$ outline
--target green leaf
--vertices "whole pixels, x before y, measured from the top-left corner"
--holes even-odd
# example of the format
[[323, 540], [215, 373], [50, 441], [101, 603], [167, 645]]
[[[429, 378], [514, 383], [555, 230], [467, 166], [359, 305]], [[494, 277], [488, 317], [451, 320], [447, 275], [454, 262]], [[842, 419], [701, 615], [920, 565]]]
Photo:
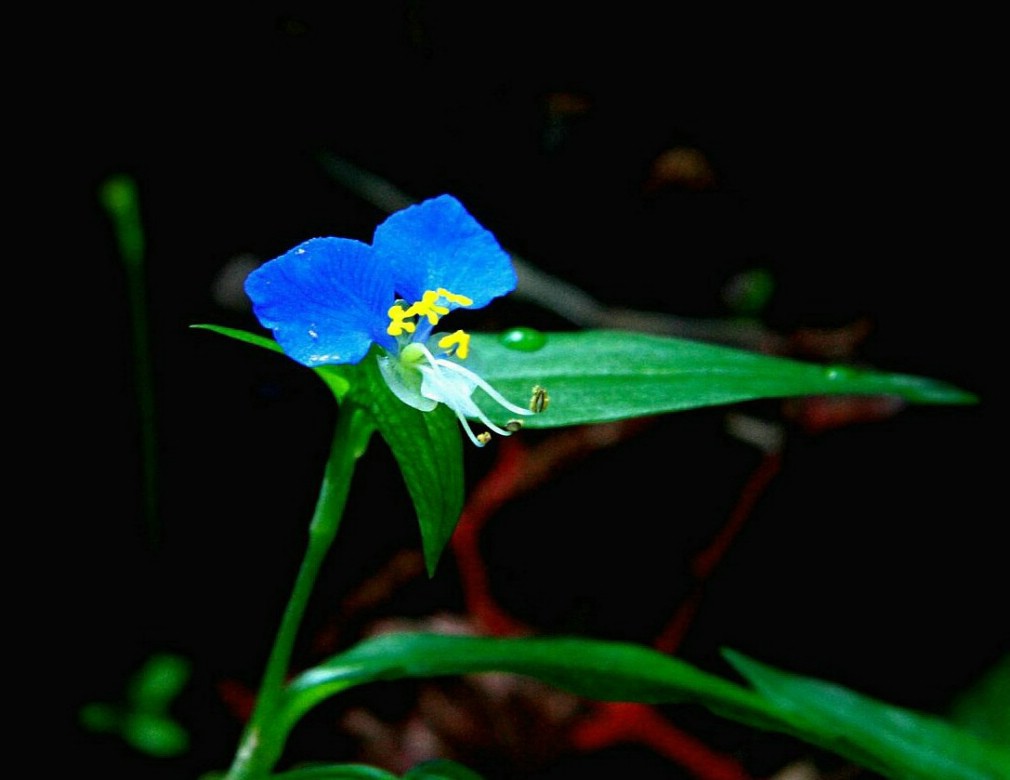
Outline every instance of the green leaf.
[[208, 324], [192, 324], [190, 328], [208, 330], [247, 343], [251, 344], [279, 353], [283, 354], [283, 350], [280, 346], [274, 339], [242, 330], [233, 328]]
[[987, 743], [939, 719], [887, 705], [830, 684], [781, 672], [727, 651], [726, 658], [757, 687], [754, 691], [646, 647], [626, 643], [576, 638], [490, 638], [411, 633], [382, 635], [365, 641], [293, 679], [277, 711], [289, 729], [317, 703], [348, 688], [376, 681], [504, 671], [533, 677], [591, 699], [651, 703], [692, 702], [702, 704], [718, 714], [760, 728], [789, 734], [894, 777], [924, 780], [992, 780], [1009, 777], [1010, 757], [1004, 749]]
[[482, 780], [481, 776], [472, 770], [459, 763], [444, 759], [434, 759], [414, 766], [403, 776], [405, 780]]
[[177, 756], [185, 752], [190, 744], [187, 732], [178, 724], [167, 717], [142, 711], [130, 713], [125, 719], [122, 728], [122, 737], [137, 749], [150, 755], [162, 758]]
[[[284, 354], [280, 345], [272, 338], [238, 329], [208, 324], [193, 324], [190, 328], [208, 330], [234, 339], [239, 341], [261, 347], [276, 353]], [[350, 376], [353, 372], [355, 366], [328, 365], [313, 369], [324, 382], [334, 395], [339, 404], [350, 388], [351, 383]]]
[[90, 731], [101, 733], [114, 733], [120, 730], [123, 715], [120, 708], [104, 702], [89, 702], [81, 707], [78, 714], [81, 724]]
[[140, 217], [139, 200], [136, 184], [131, 177], [124, 175], [114, 175], [103, 182], [99, 193], [102, 204], [113, 220], [115, 224], [120, 253], [125, 264], [129, 267], [138, 267], [143, 264], [144, 254], [144, 234]]
[[[620, 331], [586, 331], [570, 333], [540, 333], [525, 328], [497, 335], [473, 334], [471, 367], [510, 399], [523, 403], [537, 384], [547, 389], [551, 403], [542, 413], [523, 419], [528, 428], [546, 428], [607, 421], [762, 398], [833, 394], [895, 396], [916, 404], [963, 404], [977, 401], [974, 395], [929, 378], [807, 363], [698, 342]], [[457, 523], [463, 504], [462, 444], [456, 419], [443, 404], [431, 412], [421, 412], [405, 405], [390, 392], [371, 358], [355, 366], [327, 366], [315, 369], [340, 402], [348, 391], [370, 412], [399, 465], [418, 515], [428, 573], [432, 576], [442, 552]], [[276, 341], [235, 329], [200, 325], [223, 335], [280, 352]], [[491, 418], [504, 425], [510, 415], [478, 389], [474, 397]]]
[[[808, 363], [699, 342], [622, 331], [592, 330], [541, 334], [542, 347], [528, 349], [529, 339], [510, 339], [511, 331], [503, 334], [472, 334], [470, 367], [513, 402], [525, 404], [535, 384], [547, 388], [551, 404], [545, 412], [523, 420], [527, 428], [546, 428], [615, 420], [757, 399], [814, 395], [892, 395], [919, 404], [964, 404], [977, 402], [976, 396], [937, 380], [902, 374], [884, 373], [845, 366]], [[508, 416], [479, 390], [474, 398], [490, 417], [501, 424]]]
[[[363, 764], [317, 764], [271, 775], [271, 780], [398, 780], [398, 776], [380, 768]], [[482, 780], [481, 776], [461, 764], [445, 759], [436, 759], [419, 763], [402, 776], [403, 780]]]
[[166, 709], [175, 697], [179, 695], [189, 678], [190, 672], [190, 664], [184, 657], [168, 653], [159, 653], [151, 656], [131, 679], [128, 697], [138, 708], [159, 711]]
[[292, 724], [319, 702], [346, 689], [374, 681], [489, 672], [510, 672], [534, 677], [574, 693], [601, 700], [651, 702], [694, 701], [770, 725], [775, 721], [763, 718], [764, 702], [753, 692], [649, 648], [627, 643], [575, 638], [493, 638], [439, 635], [426, 633], [390, 633], [367, 640], [298, 676], [290, 683], [279, 709], [283, 718]]
[[1005, 656], [978, 681], [955, 701], [951, 716], [953, 721], [979, 736], [1001, 744], [1010, 745], [1010, 655]]
[[784, 723], [801, 736], [806, 735], [818, 744], [891, 777], [931, 780], [996, 780], [1010, 777], [1010, 751], [985, 742], [939, 718], [890, 705], [834, 684], [781, 671], [753, 660], [738, 652], [724, 650], [724, 657], [772, 703]]
[[398, 780], [398, 776], [380, 768], [363, 764], [321, 764], [302, 767], [270, 776], [271, 780]]
[[379, 432], [385, 440], [398, 464], [418, 517], [425, 561], [429, 576], [433, 576], [439, 559], [459, 520], [464, 500], [463, 453], [458, 420], [448, 408], [441, 404], [429, 412], [422, 412], [405, 404], [390, 391], [380, 373], [376, 362], [371, 356], [358, 365], [357, 384], [353, 396], [370, 414]]

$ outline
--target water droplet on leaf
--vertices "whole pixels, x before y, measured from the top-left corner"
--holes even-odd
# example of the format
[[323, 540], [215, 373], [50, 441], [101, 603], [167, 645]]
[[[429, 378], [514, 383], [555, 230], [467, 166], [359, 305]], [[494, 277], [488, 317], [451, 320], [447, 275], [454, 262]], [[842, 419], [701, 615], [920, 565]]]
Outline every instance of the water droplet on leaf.
[[831, 365], [824, 368], [824, 374], [825, 378], [831, 381], [843, 381], [851, 379], [858, 375], [858, 370], [844, 365]]
[[535, 329], [526, 327], [517, 327], [504, 332], [500, 337], [501, 343], [506, 347], [520, 351], [534, 352], [540, 349], [547, 343], [547, 335]]

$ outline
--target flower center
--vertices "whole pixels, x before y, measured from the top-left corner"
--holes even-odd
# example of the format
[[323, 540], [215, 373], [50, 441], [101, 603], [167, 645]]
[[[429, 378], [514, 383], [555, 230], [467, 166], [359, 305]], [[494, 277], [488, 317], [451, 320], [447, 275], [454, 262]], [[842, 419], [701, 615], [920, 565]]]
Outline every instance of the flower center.
[[449, 313], [450, 309], [443, 302], [453, 303], [464, 307], [472, 305], [472, 299], [462, 295], [455, 294], [444, 288], [424, 292], [421, 300], [415, 302], [408, 307], [404, 307], [403, 302], [397, 302], [386, 312], [390, 318], [390, 323], [387, 327], [387, 334], [397, 337], [405, 333], [410, 334], [415, 332], [419, 318], [426, 317], [430, 327], [436, 325], [441, 317]]
[[522, 427], [520, 420], [511, 420], [505, 429], [493, 423], [470, 397], [478, 386], [498, 405], [516, 415], [529, 415], [542, 411], [546, 404], [525, 409], [509, 402], [479, 375], [448, 359], [452, 357], [462, 360], [468, 358], [470, 336], [461, 330], [441, 336], [436, 342], [438, 353], [434, 355], [425, 342], [432, 329], [450, 310], [448, 303], [463, 306], [473, 305], [470, 298], [439, 288], [424, 292], [421, 300], [407, 306], [405, 301], [398, 301], [387, 311], [390, 321], [386, 332], [399, 340], [397, 355], [380, 356], [379, 362], [380, 369], [390, 389], [407, 404], [422, 411], [430, 411], [438, 403], [443, 403], [455, 412], [469, 438], [476, 446], [484, 446], [491, 437], [487, 432], [474, 434], [467, 418], [477, 418], [493, 432], [506, 436]]

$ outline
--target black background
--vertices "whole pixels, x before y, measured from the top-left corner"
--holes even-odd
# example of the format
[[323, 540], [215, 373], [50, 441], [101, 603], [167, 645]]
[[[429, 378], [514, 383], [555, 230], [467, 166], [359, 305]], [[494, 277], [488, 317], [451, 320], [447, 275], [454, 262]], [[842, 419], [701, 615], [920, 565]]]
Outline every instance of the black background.
[[[717, 575], [682, 655], [723, 674], [717, 648], [729, 645], [772, 664], [838, 681], [901, 704], [940, 711], [1007, 647], [1000, 477], [1004, 443], [996, 420], [1001, 241], [994, 226], [1001, 187], [992, 133], [993, 78], [980, 20], [833, 13], [717, 18], [688, 7], [646, 12], [622, 8], [410, 2], [244, 12], [74, 11], [18, 26], [34, 77], [18, 82], [26, 155], [11, 147], [32, 184], [16, 208], [41, 221], [17, 264], [39, 274], [30, 297], [44, 313], [42, 348], [30, 314], [13, 316], [12, 334], [51, 370], [19, 377], [18, 387], [44, 405], [42, 435], [27, 445], [42, 474], [30, 525], [44, 530], [36, 576], [52, 597], [37, 603], [34, 658], [45, 658], [43, 709], [60, 714], [75, 765], [94, 771], [183, 777], [227, 765], [240, 727], [216, 698], [222, 678], [255, 685], [299, 558], [336, 410], [316, 377], [280, 357], [187, 327], [199, 321], [255, 329], [249, 311], [214, 298], [219, 274], [238, 256], [265, 261], [312, 235], [368, 237], [384, 214], [329, 176], [318, 155], [336, 153], [420, 199], [451, 191], [513, 252], [610, 304], [699, 318], [726, 316], [722, 290], [737, 272], [767, 268], [777, 284], [764, 323], [779, 332], [870, 322], [857, 358], [865, 364], [947, 380], [981, 395], [979, 407], [912, 407], [889, 419], [814, 435], [792, 432], [782, 469]], [[724, 432], [725, 409], [669, 415], [626, 444], [597, 455], [496, 515], [486, 537], [493, 582], [505, 606], [542, 629], [648, 642], [685, 592], [685, 564], [725, 517], [758, 455]], [[82, 733], [74, 724], [77, 705], [119, 696], [131, 671], [158, 650], [175, 650], [194, 661], [194, 678], [181, 705], [194, 730], [194, 751], [182, 762], [152, 765], [113, 739]], [[156, 396], [158, 540], [152, 545], [143, 515], [141, 448], [126, 281], [98, 188], [117, 173], [136, 180], [147, 239], [147, 300]], [[318, 626], [344, 593], [399, 549], [419, 546], [408, 501], [382, 445], [375, 445], [359, 469], [342, 535], [313, 617]], [[648, 188], [650, 165], [674, 145], [699, 149], [716, 172], [713, 188]], [[415, 615], [460, 608], [453, 563], [449, 557], [432, 583], [419, 582], [388, 611]], [[558, 324], [545, 313], [503, 301], [486, 325]], [[548, 110], [558, 92], [580, 96], [586, 108], [563, 118]], [[466, 453], [471, 484], [493, 463], [493, 447]], [[758, 404], [748, 411], [777, 420], [778, 406]]]

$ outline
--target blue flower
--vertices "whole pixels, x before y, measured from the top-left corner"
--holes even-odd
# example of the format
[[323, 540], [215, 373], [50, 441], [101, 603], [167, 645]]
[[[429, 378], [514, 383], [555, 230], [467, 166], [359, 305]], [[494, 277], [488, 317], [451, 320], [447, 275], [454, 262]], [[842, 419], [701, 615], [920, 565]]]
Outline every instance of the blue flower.
[[244, 286], [260, 324], [269, 329], [286, 354], [305, 366], [360, 363], [377, 344], [379, 369], [395, 396], [415, 409], [430, 411], [443, 402], [456, 413], [470, 439], [480, 447], [490, 438], [487, 433], [475, 435], [467, 420], [474, 417], [502, 436], [510, 432], [492, 423], [470, 397], [477, 387], [515, 415], [530, 415], [532, 411], [512, 404], [476, 374], [459, 363], [469, 355], [469, 335], [460, 329], [450, 333], [432, 333], [443, 317], [456, 308], [480, 308], [515, 289], [517, 279], [509, 257], [492, 234], [480, 225], [453, 196], [443, 195], [395, 212], [376, 228], [371, 245], [351, 239], [328, 237], [311, 239], [259, 267], [248, 276]]

